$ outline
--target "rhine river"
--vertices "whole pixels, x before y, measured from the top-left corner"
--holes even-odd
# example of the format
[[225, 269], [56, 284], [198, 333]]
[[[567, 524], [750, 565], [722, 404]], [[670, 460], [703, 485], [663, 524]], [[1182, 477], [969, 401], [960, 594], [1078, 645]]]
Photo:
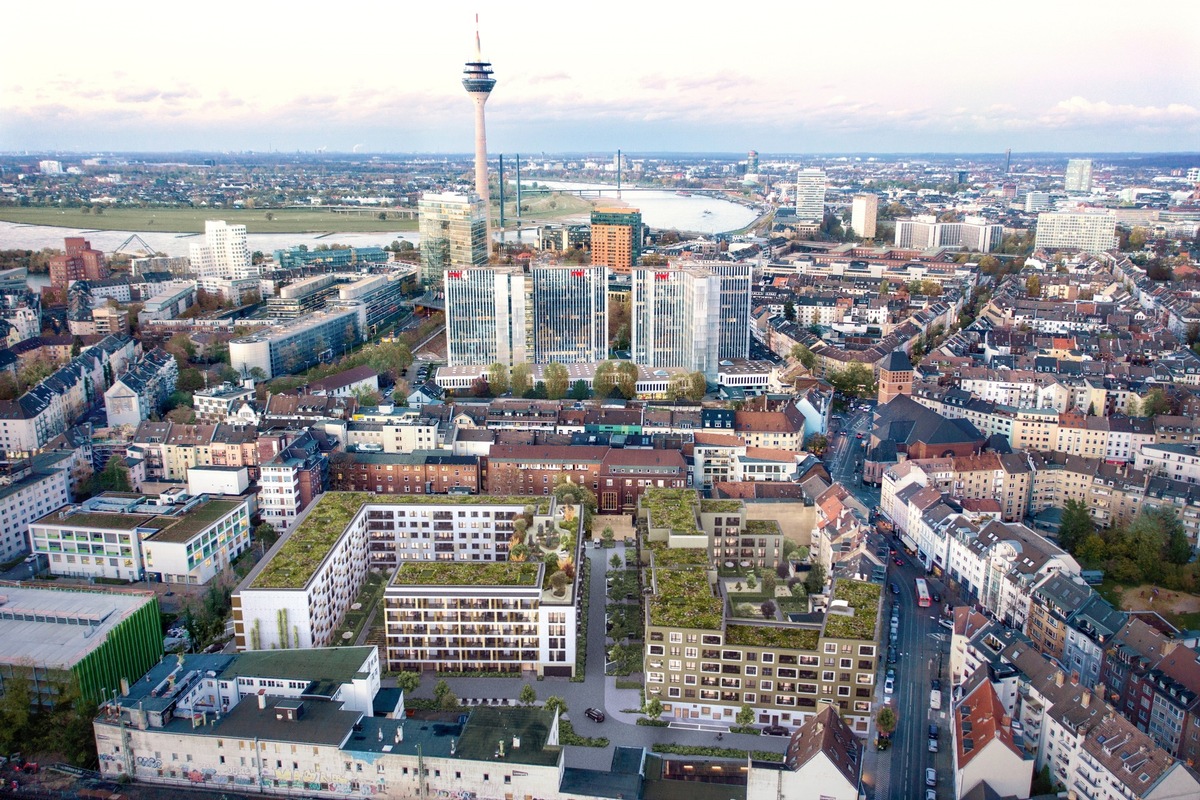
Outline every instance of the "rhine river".
[[[653, 228], [708, 233], [718, 233], [743, 228], [758, 216], [753, 208], [719, 198], [700, 195], [681, 195], [672, 190], [624, 191], [620, 203], [616, 202], [615, 186], [607, 185], [538, 181], [539, 185], [557, 189], [603, 189], [614, 205], [623, 205], [640, 210], [644, 223]], [[157, 251], [172, 256], [187, 256], [190, 243], [203, 240], [200, 234], [153, 231], [106, 231], [50, 226], [39, 226], [0, 222], [0, 249], [25, 249], [62, 248], [66, 236], [85, 236], [95, 248], [111, 253], [135, 234]], [[248, 239], [249, 250], [268, 252], [303, 244], [313, 248], [319, 245], [384, 246], [395, 240], [407, 240], [417, 243], [420, 237], [415, 231], [386, 233], [311, 233], [249, 234]], [[213, 219], [221, 219], [220, 209], [213, 209]], [[533, 240], [532, 231], [525, 231], [524, 239]]]

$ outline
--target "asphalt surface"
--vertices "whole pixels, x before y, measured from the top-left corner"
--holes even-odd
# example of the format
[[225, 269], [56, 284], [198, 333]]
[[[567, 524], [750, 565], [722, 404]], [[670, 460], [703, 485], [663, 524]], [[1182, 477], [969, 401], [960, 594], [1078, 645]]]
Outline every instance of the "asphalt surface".
[[[861, 479], [861, 463], [864, 458], [872, 424], [872, 413], [870, 409], [864, 411], [846, 412], [839, 424], [833, 427], [829, 438], [831, 457], [827, 459], [831, 478], [845, 487], [870, 511], [880, 503], [880, 491], [878, 487], [862, 484]], [[863, 439], [856, 438], [861, 432]]]

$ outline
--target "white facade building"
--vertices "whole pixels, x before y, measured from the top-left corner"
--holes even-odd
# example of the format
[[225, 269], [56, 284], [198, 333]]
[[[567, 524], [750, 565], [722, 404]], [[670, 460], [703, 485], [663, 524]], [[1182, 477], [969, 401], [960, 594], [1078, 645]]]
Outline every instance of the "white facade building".
[[1093, 254], [1102, 253], [1117, 247], [1116, 218], [1109, 212], [1046, 212], [1038, 214], [1035, 242], [1035, 249], [1074, 249]]
[[851, 206], [851, 227], [856, 234], [866, 239], [871, 239], [875, 237], [878, 208], [878, 196], [871, 194], [866, 195], [857, 195], [853, 198]]
[[228, 225], [224, 220], [206, 220], [205, 225], [205, 242], [190, 244], [190, 259], [193, 272], [201, 278], [213, 278], [239, 280], [259, 277], [260, 269], [252, 263], [247, 241], [247, 228], [243, 225]]
[[28, 530], [31, 522], [70, 502], [70, 465], [71, 453], [60, 451], [36, 456], [29, 462], [27, 468], [14, 471], [9, 477], [10, 482], [0, 487], [0, 562], [11, 561], [29, 550]]
[[813, 169], [807, 169], [797, 172], [795, 193], [796, 203], [796, 217], [803, 221], [813, 221], [820, 222], [824, 217], [824, 204], [826, 188], [826, 175], [823, 170]]

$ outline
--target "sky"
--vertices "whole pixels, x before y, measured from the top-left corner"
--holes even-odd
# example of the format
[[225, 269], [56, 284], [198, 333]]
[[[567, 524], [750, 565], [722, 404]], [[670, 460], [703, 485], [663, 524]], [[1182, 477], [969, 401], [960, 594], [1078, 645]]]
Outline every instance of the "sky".
[[463, 63], [473, 55], [476, 12], [484, 56], [494, 67], [497, 84], [486, 106], [489, 153], [642, 152], [878, 153], [1039, 151], [1043, 152], [1200, 151], [1200, 3], [1190, 0], [1143, 0], [1139, 3], [1068, 0], [830, 2], [761, 0], [744, 7], [734, 3], [607, 0], [600, 3], [461, 0], [322, 3], [212, 0], [199, 3], [64, 0], [48, 11], [38, 3], [9, 4], [2, 15], [7, 35], [0, 51], [0, 151], [310, 151], [465, 154], [473, 149], [473, 110], [461, 83]]

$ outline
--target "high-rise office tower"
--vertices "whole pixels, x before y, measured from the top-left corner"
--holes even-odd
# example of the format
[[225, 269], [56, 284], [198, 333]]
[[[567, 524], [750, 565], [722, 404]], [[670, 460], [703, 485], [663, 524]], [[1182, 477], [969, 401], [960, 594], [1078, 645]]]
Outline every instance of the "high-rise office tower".
[[639, 261], [643, 234], [643, 225], [639, 210], [627, 208], [596, 208], [591, 215], [591, 260], [593, 265], [606, 266], [616, 271], [626, 273]]
[[607, 285], [608, 269], [601, 266], [555, 266], [534, 266], [531, 271], [533, 307], [532, 332], [534, 363], [597, 363], [608, 358], [608, 298]]
[[[475, 107], [475, 193], [482, 199], [485, 211], [489, 209], [489, 192], [487, 168], [487, 155], [484, 106], [496, 82], [492, 76], [493, 72], [490, 62], [483, 60], [478, 27], [478, 16], [476, 16], [476, 37], [474, 59], [466, 63], [462, 82]], [[486, 240], [490, 248], [491, 237], [490, 218], [486, 217]]]
[[633, 360], [637, 365], [655, 368], [675, 367], [702, 372], [711, 379], [715, 379], [722, 360], [747, 357], [749, 349], [750, 266], [737, 264], [701, 264], [695, 265], [633, 269], [632, 274], [631, 332]]
[[447, 359], [449, 366], [476, 365], [484, 368], [498, 362], [509, 366], [530, 361], [532, 356], [529, 338], [532, 310], [527, 276], [517, 267], [452, 269], [444, 270]]
[[746, 170], [747, 174], [757, 174], [759, 170], [759, 153], [755, 150], [750, 150], [748, 153]]
[[190, 244], [191, 271], [200, 278], [212, 278], [230, 280], [240, 280], [259, 277], [260, 267], [253, 265], [247, 241], [247, 228], [243, 225], [230, 225], [222, 220], [206, 220], [204, 242]]
[[1088, 159], [1069, 159], [1065, 174], [1065, 190], [1069, 192], [1077, 192], [1090, 193], [1092, 186], [1092, 161]]
[[1038, 214], [1034, 248], [1073, 249], [1093, 254], [1105, 252], [1117, 246], [1116, 219], [1110, 212], [1054, 213], [1048, 212]]
[[878, 206], [878, 196], [873, 194], [867, 195], [857, 195], [852, 199], [851, 222], [851, 227], [856, 234], [867, 239], [875, 238]]
[[486, 204], [480, 196], [452, 193], [425, 193], [419, 202], [420, 266], [420, 279], [423, 286], [435, 289], [441, 288], [444, 269], [487, 265], [488, 261], [487, 214]]
[[826, 175], [822, 170], [812, 169], [806, 169], [799, 172], [796, 179], [796, 216], [799, 221], [822, 221], [824, 216], [824, 204], [826, 184]]

